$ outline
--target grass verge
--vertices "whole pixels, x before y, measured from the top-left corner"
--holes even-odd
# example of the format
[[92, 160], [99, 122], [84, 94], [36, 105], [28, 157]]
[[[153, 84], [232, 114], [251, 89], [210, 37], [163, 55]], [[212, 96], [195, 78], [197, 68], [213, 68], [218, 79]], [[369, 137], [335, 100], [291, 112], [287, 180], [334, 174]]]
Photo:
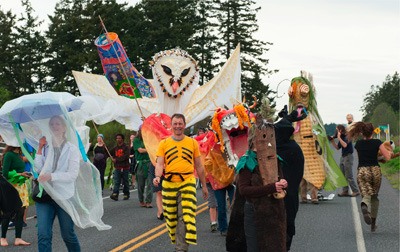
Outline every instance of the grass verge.
[[[400, 189], [400, 157], [397, 157], [383, 164], [380, 164], [382, 173], [389, 181], [391, 184], [393, 188]], [[396, 146], [394, 153], [395, 153], [399, 152], [400, 148]]]

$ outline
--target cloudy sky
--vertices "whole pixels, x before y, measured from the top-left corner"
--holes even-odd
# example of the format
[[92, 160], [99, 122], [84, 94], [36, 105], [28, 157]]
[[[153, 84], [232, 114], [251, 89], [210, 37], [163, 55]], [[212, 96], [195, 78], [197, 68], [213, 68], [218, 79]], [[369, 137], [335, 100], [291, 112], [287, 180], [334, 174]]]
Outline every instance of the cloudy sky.
[[[391, 75], [400, 70], [400, 5], [398, 0], [263, 0], [257, 1], [261, 7], [258, 16], [260, 30], [255, 37], [273, 43], [266, 56], [269, 60], [269, 69], [279, 69], [279, 73], [265, 79], [272, 89], [277, 89], [278, 83], [284, 81], [279, 85], [278, 92], [277, 105], [279, 109], [288, 102], [287, 91], [290, 82], [284, 79], [291, 79], [300, 75], [300, 70], [305, 70], [313, 74], [317, 95], [318, 108], [324, 123], [344, 123], [346, 114], [350, 113], [354, 114], [356, 120], [362, 120], [361, 108], [365, 94], [370, 90], [371, 85], [381, 85], [387, 75]], [[31, 0], [32, 6], [39, 18], [48, 22], [47, 14], [53, 13], [56, 0]], [[3, 11], [11, 9], [14, 14], [21, 13], [22, 9], [19, 0], [2, 0], [0, 6]], [[132, 0], [127, 2], [138, 2]]]

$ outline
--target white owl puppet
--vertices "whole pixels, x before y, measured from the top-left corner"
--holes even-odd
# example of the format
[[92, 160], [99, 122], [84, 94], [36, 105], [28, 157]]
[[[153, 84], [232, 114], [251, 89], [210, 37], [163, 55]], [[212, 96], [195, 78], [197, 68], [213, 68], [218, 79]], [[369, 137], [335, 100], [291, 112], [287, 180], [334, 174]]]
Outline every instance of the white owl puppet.
[[160, 52], [155, 55], [150, 63], [152, 68], [156, 95], [163, 113], [170, 115], [177, 113], [184, 113], [186, 108], [190, 101], [194, 92], [198, 86], [199, 75], [197, 63], [186, 51], [178, 48], [173, 49]]
[[155, 55], [150, 63], [152, 67], [154, 80], [152, 84], [156, 94], [156, 98], [145, 97], [134, 100], [119, 96], [104, 76], [74, 71], [73, 73], [83, 99], [90, 99], [89, 106], [81, 109], [95, 122], [101, 124], [114, 120], [118, 121], [128, 129], [137, 130], [143, 122], [141, 119], [142, 115], [147, 118], [152, 114], [164, 113], [170, 116], [177, 112], [186, 115], [187, 128], [213, 114], [216, 106], [221, 106], [233, 107], [241, 97], [241, 88], [240, 45], [235, 50], [216, 76], [205, 84], [201, 86], [198, 85], [199, 75], [197, 63], [187, 52], [181, 49], [173, 49], [160, 52]]

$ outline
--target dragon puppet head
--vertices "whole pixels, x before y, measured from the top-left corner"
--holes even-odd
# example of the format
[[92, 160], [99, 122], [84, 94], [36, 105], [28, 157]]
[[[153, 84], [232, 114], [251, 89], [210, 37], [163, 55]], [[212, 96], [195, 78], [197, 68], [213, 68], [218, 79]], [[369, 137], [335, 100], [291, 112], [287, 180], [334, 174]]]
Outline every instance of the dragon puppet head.
[[153, 73], [154, 77], [158, 82], [163, 92], [170, 97], [175, 98], [179, 97], [192, 85], [195, 80], [198, 73], [198, 66], [196, 61], [185, 51], [178, 48], [162, 51], [156, 54], [150, 62], [150, 64], [153, 69]]
[[[239, 159], [247, 150], [248, 146], [247, 142], [248, 136], [248, 131], [251, 126], [251, 121], [253, 121], [255, 117], [243, 104], [239, 104], [228, 110], [222, 108], [218, 108], [215, 112], [212, 121], [211, 127], [215, 131], [220, 142], [221, 150], [225, 155], [226, 160], [229, 167], [235, 167]], [[250, 108], [254, 107], [257, 104], [253, 104]]]

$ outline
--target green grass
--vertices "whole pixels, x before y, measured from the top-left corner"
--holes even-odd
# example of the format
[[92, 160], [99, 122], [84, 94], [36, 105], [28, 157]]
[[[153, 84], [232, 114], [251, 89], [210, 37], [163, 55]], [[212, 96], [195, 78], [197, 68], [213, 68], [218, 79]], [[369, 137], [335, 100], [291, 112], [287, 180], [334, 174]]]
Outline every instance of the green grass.
[[[388, 179], [391, 184], [393, 188], [400, 189], [400, 157], [397, 157], [383, 164], [380, 164], [382, 172], [383, 175]], [[395, 153], [399, 152], [400, 148], [396, 147], [394, 151], [394, 153]]]

